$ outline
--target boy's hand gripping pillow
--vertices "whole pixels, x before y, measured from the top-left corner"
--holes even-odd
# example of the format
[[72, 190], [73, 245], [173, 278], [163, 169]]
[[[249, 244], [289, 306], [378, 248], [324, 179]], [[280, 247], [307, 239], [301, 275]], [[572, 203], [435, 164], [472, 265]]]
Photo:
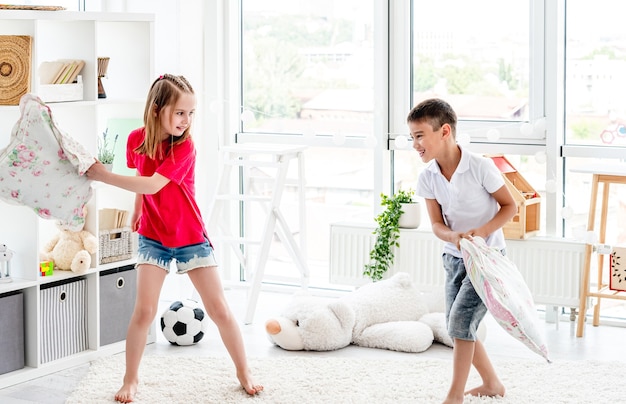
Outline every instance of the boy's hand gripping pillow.
[[497, 322], [512, 336], [520, 341], [533, 351], [542, 356], [549, 362], [548, 351], [541, 329], [536, 323], [537, 319], [536, 311], [532, 296], [521, 274], [513, 262], [496, 249], [488, 246], [482, 238], [474, 236], [473, 240], [461, 239], [460, 244], [467, 273], [477, 293]]

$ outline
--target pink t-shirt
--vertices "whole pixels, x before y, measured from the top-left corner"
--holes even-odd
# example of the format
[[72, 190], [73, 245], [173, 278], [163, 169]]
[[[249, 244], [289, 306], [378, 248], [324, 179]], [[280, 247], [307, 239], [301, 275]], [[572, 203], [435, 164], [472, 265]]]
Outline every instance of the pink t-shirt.
[[171, 180], [160, 191], [152, 195], [142, 195], [142, 213], [138, 233], [148, 238], [158, 241], [165, 246], [172, 248], [201, 243], [208, 239], [201, 214], [195, 200], [195, 165], [196, 149], [191, 139], [174, 146], [170, 151], [169, 140], [164, 141], [164, 148], [166, 157], [162, 159], [152, 159], [145, 155], [132, 151], [142, 143], [145, 136], [145, 128], [139, 128], [130, 133], [127, 143], [127, 164], [129, 168], [136, 169], [141, 176], [151, 176], [156, 172]]

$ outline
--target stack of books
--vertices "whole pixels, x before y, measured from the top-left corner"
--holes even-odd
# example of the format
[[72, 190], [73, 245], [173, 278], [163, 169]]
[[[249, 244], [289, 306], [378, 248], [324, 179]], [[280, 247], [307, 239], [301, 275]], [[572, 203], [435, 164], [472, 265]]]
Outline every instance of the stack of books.
[[71, 84], [77, 81], [77, 77], [86, 63], [82, 60], [60, 60], [58, 61], [41, 63], [39, 70], [40, 84], [44, 85], [49, 84]]

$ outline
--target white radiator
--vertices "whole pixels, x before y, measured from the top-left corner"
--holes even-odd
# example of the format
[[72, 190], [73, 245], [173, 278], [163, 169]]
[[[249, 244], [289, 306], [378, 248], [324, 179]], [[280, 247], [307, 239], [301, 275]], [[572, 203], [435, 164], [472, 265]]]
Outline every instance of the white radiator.
[[[585, 244], [556, 238], [535, 237], [524, 240], [507, 240], [507, 255], [516, 265], [525, 279], [536, 304], [579, 308], [580, 288], [585, 249]], [[374, 225], [347, 223], [335, 223], [331, 225], [330, 266], [330, 281], [335, 284], [361, 286], [370, 280], [362, 275], [364, 264], [369, 263], [369, 252], [375, 243]], [[443, 287], [444, 275], [442, 260], [442, 242], [429, 231], [406, 229], [401, 229], [399, 242], [401, 247], [396, 250], [394, 265], [387, 274], [390, 275], [400, 271], [409, 273], [420, 290], [427, 291]]]

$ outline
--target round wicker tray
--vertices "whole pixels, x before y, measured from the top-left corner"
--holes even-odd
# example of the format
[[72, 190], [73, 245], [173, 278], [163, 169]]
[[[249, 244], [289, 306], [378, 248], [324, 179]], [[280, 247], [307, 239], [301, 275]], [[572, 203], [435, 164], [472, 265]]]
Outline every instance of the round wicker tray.
[[31, 67], [31, 48], [32, 38], [29, 36], [5, 35], [0, 35], [0, 87], [2, 90], [0, 93], [0, 105], [18, 105], [21, 97], [30, 90]]
[[49, 11], [53, 11], [64, 10], [67, 8], [60, 6], [34, 6], [18, 5], [0, 4], [0, 10], [28, 10]]

